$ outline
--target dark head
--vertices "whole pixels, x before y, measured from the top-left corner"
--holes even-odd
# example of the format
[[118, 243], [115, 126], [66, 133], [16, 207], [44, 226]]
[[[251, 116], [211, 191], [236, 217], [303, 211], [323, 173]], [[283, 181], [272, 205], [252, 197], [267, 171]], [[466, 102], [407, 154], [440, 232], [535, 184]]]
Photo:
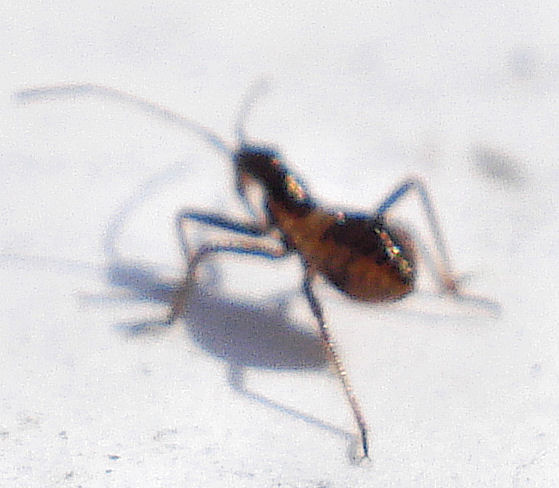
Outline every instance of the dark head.
[[278, 151], [270, 147], [264, 146], [255, 146], [243, 143], [234, 157], [237, 174], [237, 188], [241, 196], [245, 199], [245, 187], [252, 181], [262, 186], [269, 200], [284, 207], [290, 211], [301, 211], [305, 209], [310, 210], [316, 206], [310, 197], [304, 185], [284, 164]]
[[234, 163], [239, 173], [245, 173], [258, 180], [265, 180], [267, 175], [266, 169], [271, 165], [272, 161], [278, 161], [282, 158], [278, 151], [271, 147], [267, 146], [256, 146], [245, 143], [243, 143], [235, 154], [234, 157]]

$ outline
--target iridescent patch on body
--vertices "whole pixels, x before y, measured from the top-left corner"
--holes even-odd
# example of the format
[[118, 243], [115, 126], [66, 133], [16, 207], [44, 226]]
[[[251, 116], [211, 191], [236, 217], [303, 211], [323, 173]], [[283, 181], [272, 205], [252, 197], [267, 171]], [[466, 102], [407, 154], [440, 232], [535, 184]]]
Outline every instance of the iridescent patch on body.
[[395, 243], [391, 236], [381, 227], [374, 226], [374, 231], [380, 238], [384, 246], [385, 251], [390, 260], [396, 263], [400, 272], [404, 277], [413, 274], [413, 268], [409, 260], [403, 255], [401, 246], [399, 244]]

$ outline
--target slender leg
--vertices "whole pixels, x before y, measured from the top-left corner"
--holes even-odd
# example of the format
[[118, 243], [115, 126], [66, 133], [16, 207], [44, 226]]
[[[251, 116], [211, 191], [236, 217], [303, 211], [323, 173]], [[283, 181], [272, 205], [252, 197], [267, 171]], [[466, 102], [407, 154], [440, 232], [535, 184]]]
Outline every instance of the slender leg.
[[[254, 225], [237, 222], [221, 215], [200, 212], [182, 211], [177, 218], [177, 228], [182, 251], [187, 263], [187, 268], [185, 278], [175, 292], [167, 322], [172, 323], [185, 312], [188, 298], [194, 284], [196, 270], [201, 262], [208, 257], [214, 254], [225, 252], [240, 254], [249, 254], [270, 259], [278, 259], [284, 257], [288, 251], [282, 241], [276, 241], [275, 245], [267, 242], [259, 242], [259, 239], [264, 239], [269, 236], [269, 232]], [[230, 232], [247, 236], [245, 239], [230, 240], [223, 242], [210, 243], [203, 245], [191, 256], [188, 247], [184, 230], [183, 223], [188, 220], [193, 220], [225, 230]]]
[[458, 294], [458, 280], [454, 275], [450, 266], [450, 261], [437, 216], [433, 206], [428, 192], [422, 181], [416, 178], [407, 179], [391, 193], [379, 206], [376, 211], [376, 216], [383, 217], [389, 209], [412, 190], [415, 190], [418, 194], [422, 203], [435, 242], [435, 246], [439, 255], [441, 268], [439, 269], [438, 274], [442, 286], [445, 292], [452, 294]]
[[339, 377], [342, 383], [347, 398], [353, 411], [354, 417], [358, 426], [360, 433], [364, 457], [368, 458], [368, 429], [361, 409], [350, 383], [344, 366], [335, 348], [334, 342], [324, 319], [322, 308], [312, 290], [312, 281], [315, 275], [308, 265], [306, 265], [303, 285], [303, 289], [312, 311], [318, 323], [321, 338]]
[[190, 221], [198, 222], [210, 226], [219, 228], [233, 233], [245, 235], [253, 237], [258, 237], [265, 236], [269, 230], [264, 227], [252, 224], [239, 222], [219, 214], [188, 210], [182, 210], [177, 215], [175, 221], [181, 250], [188, 263], [190, 255], [188, 248], [184, 226], [185, 222]]

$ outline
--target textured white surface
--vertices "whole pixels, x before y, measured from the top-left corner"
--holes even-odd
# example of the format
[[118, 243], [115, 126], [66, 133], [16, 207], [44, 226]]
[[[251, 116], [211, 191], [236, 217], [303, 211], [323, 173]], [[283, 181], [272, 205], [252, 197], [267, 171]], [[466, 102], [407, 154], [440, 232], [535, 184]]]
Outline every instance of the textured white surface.
[[[557, 272], [559, 62], [556, 3], [505, 2], [493, 7], [486, 2], [364, 2], [339, 5], [310, 2], [208, 2], [194, 7], [168, 1], [150, 5], [28, 2], [1, 8], [0, 155], [1, 181], [0, 268], [2, 287], [0, 333], [0, 485], [8, 487], [94, 486], [239, 487], [502, 486], [556, 486], [559, 479], [559, 336]], [[216, 259], [213, 282], [195, 302], [189, 323], [169, 329], [141, 327], [165, 314], [167, 288], [182, 270], [173, 229], [173, 213], [185, 206], [242, 215], [231, 184], [230, 164], [192, 135], [118, 103], [90, 99], [17, 106], [10, 97], [17, 89], [49, 83], [88, 81], [115, 86], [174, 108], [229, 138], [237, 105], [253, 80], [270, 76], [274, 90], [259, 103], [246, 128], [253, 138], [278, 144], [320, 200], [360, 209], [371, 208], [408, 173], [422, 175], [432, 190], [457, 271], [472, 273], [467, 289], [498, 300], [504, 310], [500, 318], [421, 293], [393, 307], [372, 307], [352, 303], [324, 287], [318, 291], [373, 433], [371, 465], [354, 467], [347, 458], [354, 426], [338, 382], [322, 362], [310, 314], [299, 294], [300, 270], [295, 260], [271, 264], [248, 258]], [[425, 226], [412, 202], [398, 208], [398, 216], [423, 230]], [[118, 257], [104, 252], [105, 236], [122, 223]]]

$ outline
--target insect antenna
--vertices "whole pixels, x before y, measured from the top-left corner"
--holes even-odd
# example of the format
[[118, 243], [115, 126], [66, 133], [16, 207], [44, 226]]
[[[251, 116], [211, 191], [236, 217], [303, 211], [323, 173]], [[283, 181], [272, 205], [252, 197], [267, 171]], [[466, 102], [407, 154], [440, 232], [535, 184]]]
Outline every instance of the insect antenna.
[[251, 87], [241, 102], [237, 117], [235, 124], [235, 133], [238, 150], [244, 145], [247, 145], [247, 139], [245, 129], [246, 121], [252, 110], [257, 100], [269, 90], [270, 86], [268, 79], [261, 79]]
[[229, 158], [233, 156], [233, 149], [217, 134], [200, 124], [184, 116], [165, 107], [140, 97], [115, 88], [91, 83], [74, 83], [68, 84], [52, 85], [22, 90], [14, 94], [15, 99], [21, 103], [30, 103], [47, 100], [53, 100], [70, 97], [70, 98], [91, 96], [109, 99], [130, 104], [149, 114], [186, 129], [196, 134], [208, 144], [221, 152]]

